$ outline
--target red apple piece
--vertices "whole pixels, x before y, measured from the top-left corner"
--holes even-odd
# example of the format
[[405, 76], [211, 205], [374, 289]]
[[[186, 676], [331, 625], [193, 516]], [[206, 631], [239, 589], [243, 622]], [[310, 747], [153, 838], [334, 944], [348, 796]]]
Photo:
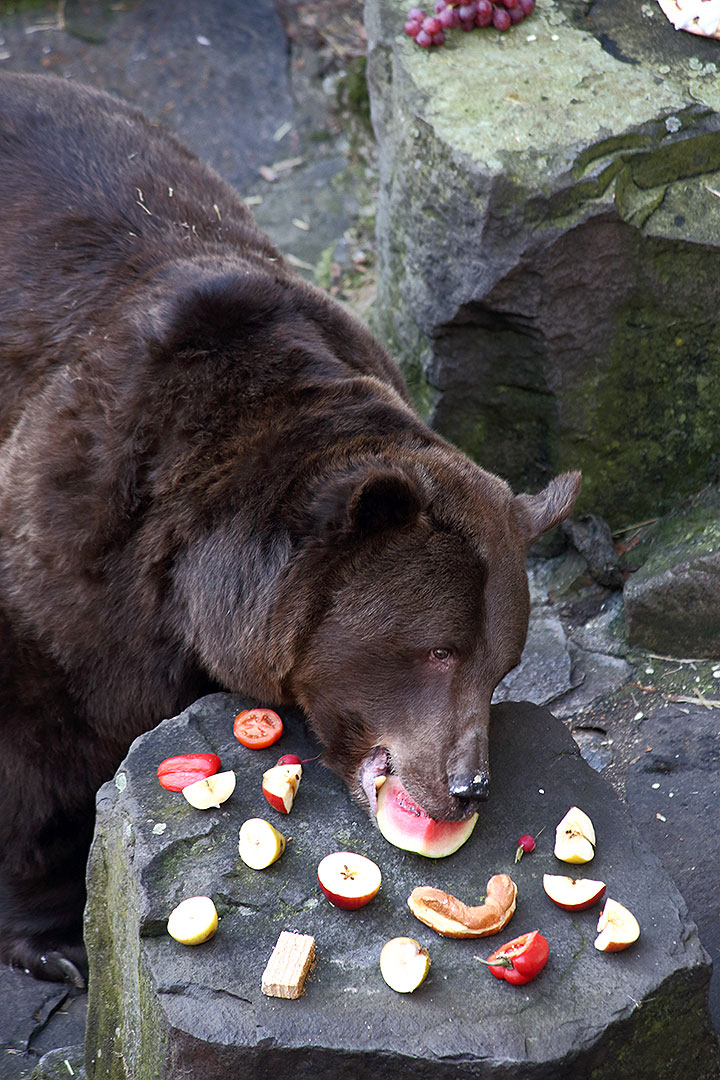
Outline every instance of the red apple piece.
[[589, 908], [601, 899], [605, 892], [606, 886], [604, 882], [588, 879], [580, 879], [574, 880], [568, 876], [544, 874], [543, 879], [543, 888], [550, 899], [558, 906], [567, 911], [579, 911]]
[[377, 824], [380, 831], [388, 842], [399, 848], [433, 858], [445, 857], [453, 853], [463, 845], [472, 833], [478, 818], [477, 813], [462, 821], [449, 821], [433, 819], [412, 799], [396, 775], [389, 774], [379, 789], [377, 796]]
[[595, 940], [594, 947], [598, 950], [604, 952], [615, 952], [623, 950], [636, 941], [640, 934], [640, 928], [636, 918], [629, 910], [615, 900], [608, 898], [605, 903], [597, 924], [598, 936]]
[[320, 888], [330, 903], [339, 908], [350, 910], [358, 909], [368, 903], [379, 891], [381, 884], [381, 872], [376, 863], [364, 856], [354, 852], [338, 851], [325, 856], [319, 864], [317, 872]]
[[275, 809], [284, 814], [288, 814], [292, 807], [298, 788], [302, 774], [302, 765], [293, 763], [277, 765], [264, 772], [262, 782], [262, 791], [268, 803]]
[[385, 982], [395, 991], [401, 993], [411, 993], [425, 981], [430, 965], [430, 957], [427, 949], [421, 946], [416, 940], [409, 937], [397, 937], [390, 940], [383, 946], [380, 956], [380, 969]]

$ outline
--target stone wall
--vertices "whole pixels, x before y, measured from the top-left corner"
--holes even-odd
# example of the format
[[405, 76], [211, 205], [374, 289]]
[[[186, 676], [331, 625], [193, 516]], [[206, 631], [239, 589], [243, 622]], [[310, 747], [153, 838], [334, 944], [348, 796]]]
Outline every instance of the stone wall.
[[618, 525], [650, 515], [716, 478], [720, 456], [720, 343], [715, 327], [716, 284], [720, 277], [720, 90], [718, 43], [676, 32], [655, 4], [627, 5], [615, 0], [586, 5], [563, 0], [540, 0], [533, 16], [503, 35], [494, 30], [452, 31], [443, 47], [423, 51], [402, 33], [405, 0], [368, 0], [369, 85], [380, 160], [378, 329], [403, 365], [417, 401], [433, 425], [485, 466], [508, 478], [516, 488], [537, 487], [558, 469], [581, 467], [585, 477], [580, 510], [593, 510]]

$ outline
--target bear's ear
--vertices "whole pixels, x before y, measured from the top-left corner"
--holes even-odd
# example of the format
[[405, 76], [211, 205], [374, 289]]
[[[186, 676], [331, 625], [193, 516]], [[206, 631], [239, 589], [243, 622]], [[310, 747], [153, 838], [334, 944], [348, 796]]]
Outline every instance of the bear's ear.
[[182, 264], [171, 269], [160, 284], [161, 296], [148, 310], [149, 324], [147, 332], [150, 353], [158, 362], [181, 355], [201, 359], [209, 354], [235, 346], [240, 339], [272, 323], [286, 302], [285, 292], [279, 283], [261, 272], [239, 266], [206, 268], [201, 265]]
[[413, 523], [423, 509], [423, 501], [414, 480], [399, 470], [378, 465], [331, 478], [315, 501], [313, 511], [318, 532], [336, 539], [366, 537], [390, 528], [403, 528]]
[[545, 489], [535, 495], [521, 494], [516, 497], [515, 504], [520, 510], [526, 527], [527, 546], [530, 547], [538, 538], [570, 515], [580, 490], [582, 476], [578, 470], [560, 475], [552, 480]]

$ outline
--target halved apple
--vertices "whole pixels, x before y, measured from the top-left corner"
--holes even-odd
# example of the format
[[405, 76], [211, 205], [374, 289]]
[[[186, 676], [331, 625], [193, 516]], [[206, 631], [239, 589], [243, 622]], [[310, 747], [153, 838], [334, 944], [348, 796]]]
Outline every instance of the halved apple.
[[574, 880], [568, 876], [547, 874], [543, 874], [543, 888], [550, 899], [557, 905], [567, 911], [579, 911], [589, 908], [600, 900], [605, 892], [606, 886], [604, 882], [588, 879], [580, 879]]
[[265, 820], [258, 818], [252, 818], [245, 821], [239, 830], [239, 855], [246, 864], [253, 869], [260, 870], [267, 868], [280, 858], [286, 848], [286, 838]]
[[395, 774], [387, 776], [377, 792], [377, 825], [384, 838], [396, 847], [432, 858], [438, 858], [448, 856], [460, 848], [470, 836], [478, 819], [477, 813], [462, 821], [449, 821], [432, 819], [411, 797]]
[[185, 899], [170, 914], [167, 924], [167, 931], [174, 939], [183, 944], [190, 945], [195, 945], [203, 943], [213, 937], [218, 927], [218, 917], [216, 908], [212, 898], [205, 896], [196, 896]]
[[186, 800], [194, 807], [200, 809], [217, 808], [231, 796], [236, 786], [236, 777], [234, 771], [225, 771], [196, 781], [182, 789], [182, 793]]
[[348, 910], [355, 910], [367, 904], [379, 891], [381, 884], [381, 871], [375, 862], [360, 854], [347, 851], [338, 851], [325, 856], [319, 864], [317, 872], [320, 888], [328, 900], [336, 907]]
[[380, 969], [385, 982], [395, 991], [401, 993], [411, 993], [425, 981], [431, 962], [428, 950], [420, 945], [416, 940], [409, 937], [397, 937], [388, 941], [383, 947], [380, 954]]
[[640, 928], [636, 918], [629, 910], [615, 900], [608, 898], [605, 903], [597, 924], [598, 936], [595, 940], [594, 947], [598, 950], [604, 952], [615, 952], [623, 950], [636, 941], [640, 934]]
[[286, 763], [277, 765], [264, 772], [262, 782], [262, 791], [268, 803], [275, 809], [284, 814], [288, 814], [292, 807], [298, 788], [302, 774], [302, 764]]
[[577, 807], [572, 806], [556, 827], [556, 838], [554, 850], [555, 857], [562, 861], [574, 864], [581, 864], [591, 861], [595, 855], [596, 836], [592, 822], [586, 813]]

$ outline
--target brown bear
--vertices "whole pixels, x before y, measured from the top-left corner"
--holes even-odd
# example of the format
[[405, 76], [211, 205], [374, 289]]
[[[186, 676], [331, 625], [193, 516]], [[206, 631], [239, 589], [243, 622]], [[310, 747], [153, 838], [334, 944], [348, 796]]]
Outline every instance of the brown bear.
[[0, 959], [43, 978], [81, 981], [85, 965], [81, 936], [84, 866], [93, 824], [94, 792], [115, 772], [132, 739], [214, 687], [244, 692], [265, 703], [300, 703], [326, 750], [326, 759], [373, 814], [376, 778], [391, 770], [432, 817], [462, 820], [488, 794], [487, 727], [492, 689], [520, 659], [528, 622], [527, 547], [569, 513], [578, 492], [579, 474], [564, 474], [538, 495], [517, 495], [430, 430], [412, 409], [402, 378], [379, 342], [341, 306], [290, 269], [231, 189], [164, 131], [115, 98], [52, 77], [1, 75], [0, 91]]

